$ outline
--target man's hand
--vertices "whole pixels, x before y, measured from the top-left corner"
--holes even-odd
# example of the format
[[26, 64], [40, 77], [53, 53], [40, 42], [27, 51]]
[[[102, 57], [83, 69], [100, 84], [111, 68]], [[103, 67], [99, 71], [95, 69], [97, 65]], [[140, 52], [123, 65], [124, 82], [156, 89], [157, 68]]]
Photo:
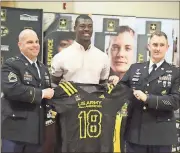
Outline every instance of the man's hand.
[[43, 89], [42, 92], [42, 98], [51, 99], [52, 98], [54, 94], [54, 90], [50, 88], [45, 88], [47, 89]]
[[108, 82], [109, 83], [115, 85], [119, 82], [119, 77], [115, 75], [111, 76], [110, 75]]
[[140, 90], [133, 90], [133, 93], [135, 97], [139, 100], [144, 101], [142, 102], [146, 102], [147, 98], [147, 95], [143, 92]]

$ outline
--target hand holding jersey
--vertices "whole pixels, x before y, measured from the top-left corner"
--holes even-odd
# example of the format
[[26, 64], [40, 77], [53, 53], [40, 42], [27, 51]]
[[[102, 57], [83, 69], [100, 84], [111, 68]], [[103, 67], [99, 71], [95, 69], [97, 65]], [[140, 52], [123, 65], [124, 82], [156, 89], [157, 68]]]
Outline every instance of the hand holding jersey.
[[139, 100], [140, 100], [145, 103], [146, 103], [147, 98], [147, 94], [146, 94], [140, 90], [133, 90], [133, 93], [135, 97]]
[[120, 80], [118, 76], [114, 75], [113, 75], [109, 77], [108, 83], [115, 85], [120, 81], [118, 80]]

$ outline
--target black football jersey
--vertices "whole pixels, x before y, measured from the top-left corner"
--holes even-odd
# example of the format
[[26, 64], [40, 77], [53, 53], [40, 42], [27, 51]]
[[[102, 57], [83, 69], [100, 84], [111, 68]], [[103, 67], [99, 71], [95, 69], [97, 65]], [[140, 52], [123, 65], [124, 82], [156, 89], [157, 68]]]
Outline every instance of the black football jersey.
[[[55, 88], [55, 94], [53, 98], [49, 103], [55, 106], [57, 112], [60, 113], [60, 120], [62, 132], [62, 152], [105, 152], [111, 149], [113, 150], [113, 140], [115, 121], [116, 114], [127, 100], [128, 94], [127, 90], [123, 87], [119, 92], [116, 86], [113, 90], [113, 85], [96, 85], [80, 84], [68, 82], [61, 82], [58, 87]], [[107, 138], [112, 140], [105, 140]], [[111, 100], [115, 98], [115, 101]], [[107, 124], [113, 124], [112, 126]]]

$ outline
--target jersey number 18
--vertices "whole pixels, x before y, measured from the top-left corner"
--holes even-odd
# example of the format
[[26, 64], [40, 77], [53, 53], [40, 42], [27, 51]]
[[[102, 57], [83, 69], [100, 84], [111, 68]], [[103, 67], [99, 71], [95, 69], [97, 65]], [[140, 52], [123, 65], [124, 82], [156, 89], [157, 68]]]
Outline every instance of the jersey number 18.
[[102, 114], [100, 111], [96, 110], [91, 110], [87, 112], [85, 111], [81, 111], [78, 116], [80, 125], [80, 139], [87, 138], [87, 137], [92, 138], [96, 138], [100, 136], [101, 132], [101, 128]]

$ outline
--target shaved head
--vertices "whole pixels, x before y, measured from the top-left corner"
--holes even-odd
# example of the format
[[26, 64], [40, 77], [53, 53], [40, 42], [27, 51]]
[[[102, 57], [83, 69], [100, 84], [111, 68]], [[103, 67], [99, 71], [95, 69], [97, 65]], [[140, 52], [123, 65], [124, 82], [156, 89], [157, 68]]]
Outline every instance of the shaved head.
[[38, 37], [35, 31], [34, 31], [30, 29], [26, 29], [24, 30], [21, 32], [20, 32], [19, 36], [19, 40], [18, 45], [21, 52], [22, 53], [31, 60], [34, 61], [37, 57], [39, 53], [40, 49], [40, 46]]
[[26, 29], [22, 31], [21, 31], [19, 35], [19, 42], [23, 41], [27, 35], [28, 36], [30, 34], [32, 34], [37, 36], [36, 32], [30, 29]]

